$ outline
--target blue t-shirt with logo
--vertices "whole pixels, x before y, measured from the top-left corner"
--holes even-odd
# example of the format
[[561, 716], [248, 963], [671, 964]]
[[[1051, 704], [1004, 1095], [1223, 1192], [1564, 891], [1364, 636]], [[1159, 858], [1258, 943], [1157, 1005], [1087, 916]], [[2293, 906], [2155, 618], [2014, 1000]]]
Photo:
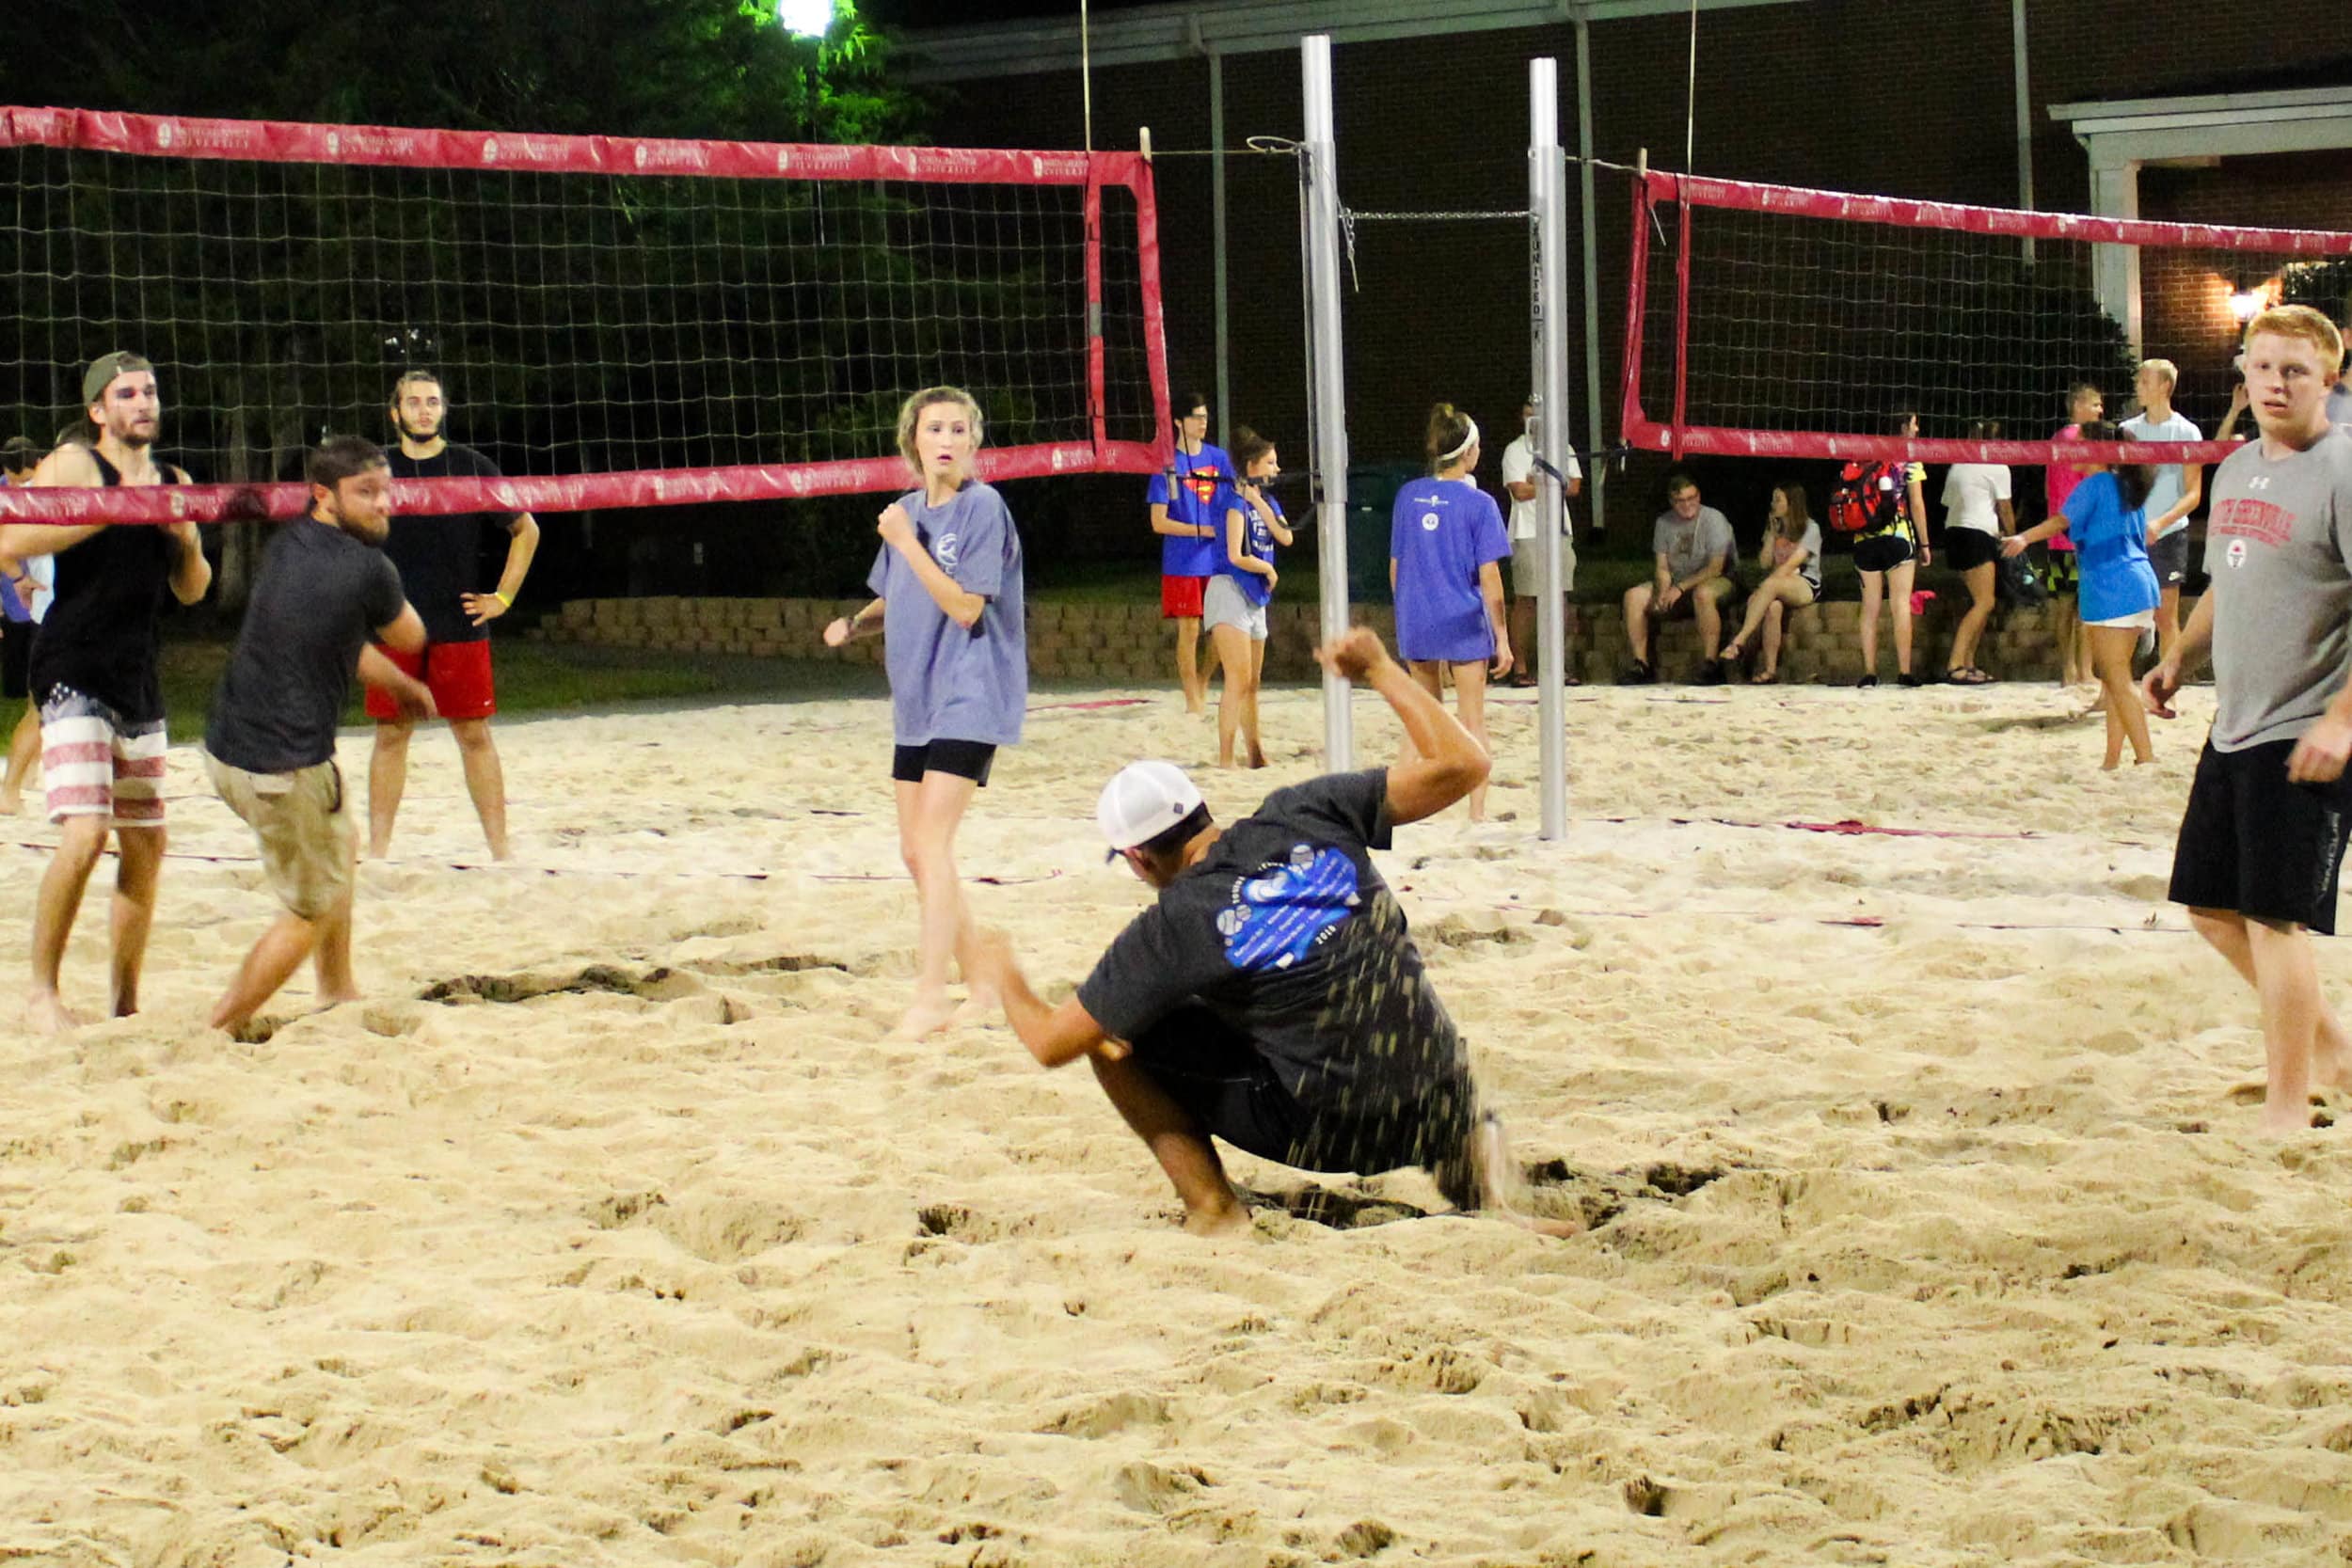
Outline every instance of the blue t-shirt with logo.
[[1202, 578], [1213, 576], [1224, 556], [1223, 529], [1226, 511], [1235, 504], [1231, 486], [1234, 476], [1229, 455], [1216, 446], [1204, 444], [1196, 453], [1174, 452], [1170, 469], [1152, 475], [1147, 494], [1147, 505], [1167, 505], [1168, 519], [1212, 530], [1210, 537], [1162, 536], [1163, 576]]
[[2079, 615], [2086, 623], [2118, 619], [2155, 609], [2162, 595], [2146, 550], [2144, 511], [2125, 507], [2115, 475], [2105, 472], [2084, 478], [2066, 498], [2064, 512], [2080, 563]]
[[905, 557], [885, 543], [868, 578], [868, 588], [884, 602], [885, 665], [892, 690], [896, 744], [916, 746], [946, 738], [1008, 746], [1021, 740], [1027, 677], [1022, 552], [1016, 528], [998, 491], [973, 480], [942, 506], [931, 507], [921, 489], [898, 498], [926, 552], [959, 587], [988, 599], [979, 620], [969, 629], [959, 625], [941, 609]]
[[[1275, 563], [1277, 545], [1270, 527], [1237, 491], [1228, 516], [1239, 515], [1244, 525], [1243, 553], [1271, 566]], [[1270, 601], [1272, 590], [1264, 577], [1233, 564], [1229, 552], [1220, 548], [1217, 562], [1217, 573], [1233, 578], [1248, 603], [1262, 607]], [[1270, 495], [1263, 495], [1266, 505], [1278, 519], [1286, 516], [1278, 501]]]
[[1495, 653], [1494, 630], [1479, 582], [1483, 564], [1510, 558], [1510, 545], [1498, 506], [1491, 497], [1464, 480], [1423, 479], [1407, 485], [1397, 496], [1392, 514], [1391, 556], [1395, 564], [1396, 633], [1400, 652], [1408, 659], [1469, 662], [1488, 660]]

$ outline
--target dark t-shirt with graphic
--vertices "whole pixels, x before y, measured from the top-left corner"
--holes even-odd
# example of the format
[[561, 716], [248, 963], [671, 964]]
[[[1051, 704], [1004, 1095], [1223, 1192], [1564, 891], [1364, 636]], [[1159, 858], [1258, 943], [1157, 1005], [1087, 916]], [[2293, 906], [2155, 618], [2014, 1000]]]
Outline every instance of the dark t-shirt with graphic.
[[1078, 991], [1078, 1000], [1111, 1037], [1131, 1039], [1177, 1006], [1195, 999], [1250, 1041], [1311, 1118], [1306, 1142], [1325, 1163], [1309, 1168], [1383, 1169], [1456, 1156], [1469, 1129], [1474, 1096], [1462, 1042], [1427, 978], [1401, 911], [1369, 857], [1390, 844], [1386, 771], [1375, 769], [1319, 778], [1269, 794], [1256, 814], [1227, 827], [1201, 862], [1184, 873], [1114, 941]]
[[[496, 576], [485, 576], [482, 567], [482, 540], [485, 525], [510, 526], [517, 514], [481, 512], [442, 515], [421, 514], [395, 516], [384, 551], [397, 568], [407, 599], [418, 610], [431, 643], [485, 641], [490, 636], [487, 626], [476, 626], [465, 613], [462, 594], [489, 592], [496, 584]], [[453, 443], [430, 459], [411, 458], [395, 446], [387, 452], [392, 477], [398, 480], [450, 477], [486, 479], [501, 477], [494, 463], [475, 450]]]

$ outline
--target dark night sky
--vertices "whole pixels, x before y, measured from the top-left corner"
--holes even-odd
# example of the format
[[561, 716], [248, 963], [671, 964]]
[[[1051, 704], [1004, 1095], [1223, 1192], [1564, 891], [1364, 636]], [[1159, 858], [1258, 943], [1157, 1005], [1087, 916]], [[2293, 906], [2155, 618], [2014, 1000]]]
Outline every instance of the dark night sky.
[[[1078, 12], [1077, 0], [860, 0], [861, 12], [875, 22], [911, 28], [937, 27], [1009, 18], [1075, 18]], [[1090, 0], [1089, 10], [1094, 14], [1159, 3], [1165, 0]]]

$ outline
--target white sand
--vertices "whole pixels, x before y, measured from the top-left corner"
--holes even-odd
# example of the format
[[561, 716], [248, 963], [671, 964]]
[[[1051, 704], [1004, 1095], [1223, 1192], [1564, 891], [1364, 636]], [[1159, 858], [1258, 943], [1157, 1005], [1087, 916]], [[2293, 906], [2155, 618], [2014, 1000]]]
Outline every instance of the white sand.
[[[0, 1033], [0, 1560], [46, 1564], [523, 1563], [1580, 1564], [2321, 1563], [2352, 1558], [2352, 1128], [2265, 1146], [2236, 1087], [2260, 1075], [2253, 1000], [2161, 902], [2171, 836], [2210, 698], [2158, 733], [2159, 767], [2100, 778], [2096, 724], [2054, 725], [2048, 687], [1982, 692], [1586, 690], [1573, 696], [1574, 833], [1536, 843], [1532, 702], [1500, 707], [1499, 824], [1412, 827], [1386, 863], [1528, 1160], [1565, 1163], [1542, 1200], [1611, 1217], [1565, 1243], [1450, 1217], [1334, 1228], [1266, 1203], [1249, 1238], [1205, 1243], [1176, 1232], [1172, 1194], [1081, 1070], [1044, 1074], [1001, 1028], [886, 1046], [912, 965], [913, 896], [897, 865], [882, 705], [841, 703], [504, 725], [520, 870], [453, 870], [480, 846], [446, 735], [419, 741], [397, 862], [362, 874], [361, 970], [374, 1003], [309, 1019], [301, 988], [260, 1045], [203, 1034], [201, 1012], [274, 910], [250, 863], [175, 858], [167, 872], [144, 1017], [61, 1043]], [[1100, 779], [1137, 753], [1203, 761], [1214, 733], [1156, 692], [1145, 705], [1041, 712], [961, 840], [983, 917], [1011, 926], [1033, 976], [1068, 985], [1146, 894], [1101, 863], [1089, 824]], [[1314, 695], [1269, 694], [1271, 774], [1200, 776], [1225, 814], [1311, 770]], [[175, 853], [242, 858], [249, 843], [182, 751], [171, 758]], [[1364, 1220], [1438, 1203], [1422, 1176], [1324, 1181], [1235, 1159], [1258, 1194], [1381, 1198]], [[46, 828], [3, 824], [0, 938], [19, 951]], [[103, 899], [87, 909], [68, 965], [70, 1000], [94, 1006], [103, 987]], [[1994, 837], [1831, 837], [1771, 825], [1847, 817]], [[2323, 970], [2344, 992], [2352, 944], [2328, 943]]]

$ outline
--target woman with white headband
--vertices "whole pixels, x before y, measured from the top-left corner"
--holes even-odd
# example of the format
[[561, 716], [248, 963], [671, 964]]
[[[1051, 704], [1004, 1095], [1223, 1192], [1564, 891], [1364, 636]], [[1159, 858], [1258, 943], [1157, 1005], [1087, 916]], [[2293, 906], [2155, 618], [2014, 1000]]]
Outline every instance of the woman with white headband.
[[[1393, 509], [1390, 564], [1398, 646], [1417, 682], [1435, 696], [1440, 692], [1440, 666], [1452, 668], [1461, 723], [1491, 753], [1484, 714], [1486, 682], [1505, 675], [1513, 666], [1500, 562], [1510, 558], [1510, 543], [1496, 502], [1469, 480], [1482, 453], [1476, 422], [1445, 403], [1432, 409], [1426, 446], [1432, 477], [1401, 489]], [[1485, 819], [1484, 784], [1469, 796], [1471, 820]]]

